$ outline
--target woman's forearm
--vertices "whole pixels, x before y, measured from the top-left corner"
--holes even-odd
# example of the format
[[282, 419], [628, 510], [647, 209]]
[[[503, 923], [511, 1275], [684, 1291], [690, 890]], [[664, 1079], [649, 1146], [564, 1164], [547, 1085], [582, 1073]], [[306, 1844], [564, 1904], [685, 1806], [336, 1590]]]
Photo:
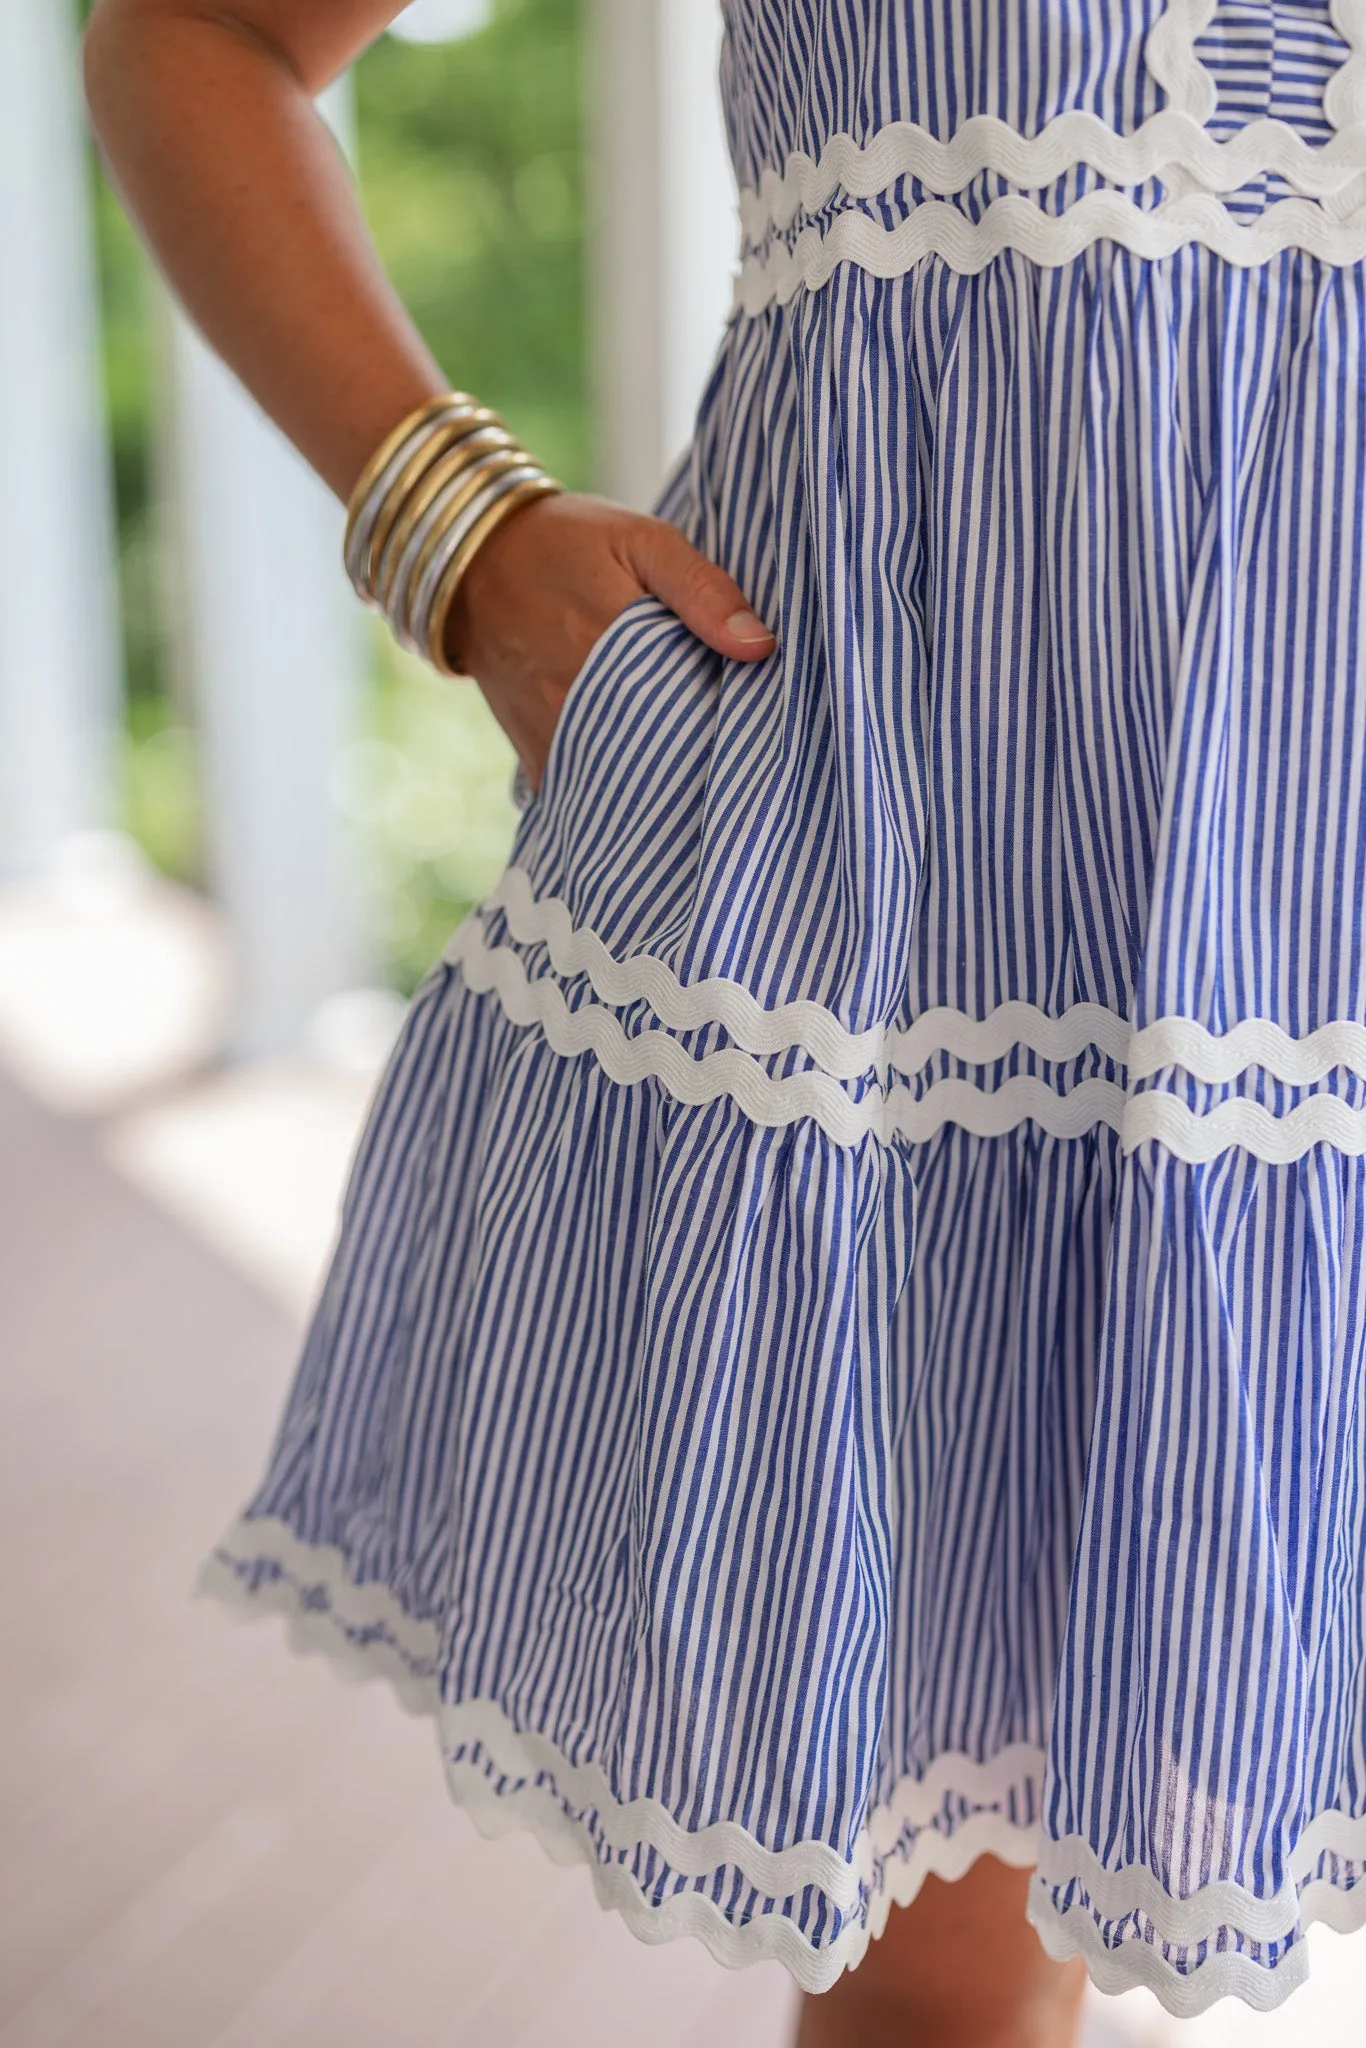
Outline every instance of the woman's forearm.
[[[246, 0], [240, 10], [173, 0], [100, 0], [85, 40], [86, 85], [92, 120], [113, 175], [159, 264], [208, 340], [333, 490], [345, 497], [372, 449], [397, 420], [446, 382], [387, 280], [364, 228], [349, 171], [311, 99], [398, 11], [384, 0], [336, 0], [329, 20], [313, 7], [300, 7], [298, 37], [264, 33]], [[290, 25], [290, 9], [273, 0], [271, 26]]]
[[[211, 344], [339, 496], [346, 497], [385, 435], [446, 382], [388, 283], [362, 221], [349, 173], [311, 101], [396, 14], [401, 0], [99, 0], [86, 40], [87, 89], [94, 125], [122, 194], [161, 266]], [[729, 573], [702, 557], [675, 526], [569, 493], [515, 506], [466, 563], [446, 617], [443, 661], [474, 675], [535, 784], [566, 692], [595, 641], [623, 608], [645, 594], [656, 596], [720, 654], [743, 663], [764, 659], [775, 644]]]

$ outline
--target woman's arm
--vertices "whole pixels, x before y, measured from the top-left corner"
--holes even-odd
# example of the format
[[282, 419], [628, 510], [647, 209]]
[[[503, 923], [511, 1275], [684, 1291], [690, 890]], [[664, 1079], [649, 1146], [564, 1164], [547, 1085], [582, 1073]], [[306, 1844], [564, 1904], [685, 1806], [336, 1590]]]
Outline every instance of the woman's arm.
[[86, 87], [93, 123], [115, 179], [159, 263], [200, 329], [323, 478], [343, 498], [384, 432], [445, 382], [384, 274], [361, 218], [348, 168], [311, 100], [380, 32], [397, 10], [390, 0], [235, 0], [227, 7], [200, 0], [100, 0], [85, 38]]
[[[401, 417], [447, 384], [384, 274], [361, 217], [349, 172], [312, 100], [400, 11], [388, 0], [99, 0], [84, 41], [86, 86], [93, 124], [114, 178], [163, 271], [205, 336], [329, 485], [344, 498], [372, 450]], [[451, 617], [451, 650], [479, 681], [535, 784], [562, 698], [594, 638], [633, 598], [652, 591], [717, 651], [746, 660], [769, 652], [773, 643], [728, 575], [699, 556], [672, 527], [591, 498], [569, 495], [529, 506], [501, 526], [475, 559]]]

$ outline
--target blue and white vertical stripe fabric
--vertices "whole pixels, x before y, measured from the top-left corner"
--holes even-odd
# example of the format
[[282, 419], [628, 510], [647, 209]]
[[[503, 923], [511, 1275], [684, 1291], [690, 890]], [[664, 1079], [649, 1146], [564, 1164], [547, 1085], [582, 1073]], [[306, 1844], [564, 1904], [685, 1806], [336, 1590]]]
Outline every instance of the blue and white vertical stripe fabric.
[[1224, 1993], [1270, 2007], [1304, 1977], [1306, 1925], [1366, 1920], [1366, 416], [1365, 9], [1353, 0], [1048, 0], [730, 0], [724, 82], [746, 234], [736, 308], [667, 510], [779, 627], [780, 650], [756, 668], [723, 663], [650, 598], [615, 619], [574, 684], [504, 875], [416, 996], [356, 1159], [337, 1250], [264, 1483], [210, 1565], [209, 1582], [288, 1615], [298, 1638], [387, 1673], [438, 1725], [451, 1788], [485, 1829], [530, 1826], [649, 1941], [690, 1932], [728, 1963], [774, 1955], [810, 1990], [830, 1985], [930, 1872], [955, 1877], [985, 1850], [1034, 1869], [1029, 1910], [1048, 1949], [1189, 2014]]

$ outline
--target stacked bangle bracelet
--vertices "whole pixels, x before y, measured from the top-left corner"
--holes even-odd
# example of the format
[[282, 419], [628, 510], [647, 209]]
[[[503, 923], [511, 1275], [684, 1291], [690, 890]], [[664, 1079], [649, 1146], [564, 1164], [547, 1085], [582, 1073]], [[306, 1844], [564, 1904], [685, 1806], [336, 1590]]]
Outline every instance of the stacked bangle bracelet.
[[532, 500], [562, 490], [519, 445], [496, 414], [466, 394], [451, 391], [427, 402], [399, 423], [368, 460], [350, 496], [343, 552], [348, 575], [362, 600], [383, 610], [398, 638], [445, 674], [453, 673], [445, 652], [446, 623], [458, 588], [480, 547], [506, 518]]

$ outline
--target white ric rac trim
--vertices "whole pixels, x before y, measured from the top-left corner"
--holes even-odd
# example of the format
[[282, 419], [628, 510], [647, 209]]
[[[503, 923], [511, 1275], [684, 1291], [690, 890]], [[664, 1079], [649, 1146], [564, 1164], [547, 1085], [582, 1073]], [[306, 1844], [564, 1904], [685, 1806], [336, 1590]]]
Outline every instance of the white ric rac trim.
[[1167, 109], [1152, 117], [1131, 135], [1122, 136], [1093, 113], [1077, 109], [1055, 117], [1036, 137], [1026, 137], [995, 116], [972, 116], [945, 142], [915, 123], [891, 123], [864, 146], [843, 132], [825, 144], [818, 161], [799, 151], [790, 156], [782, 174], [766, 168], [757, 188], [745, 188], [740, 201], [741, 223], [747, 242], [758, 243], [772, 230], [786, 231], [799, 212], [817, 213], [841, 191], [857, 200], [875, 197], [903, 177], [912, 177], [939, 197], [955, 196], [983, 172], [994, 172], [1025, 191], [1045, 188], [1082, 163], [1119, 186], [1137, 186], [1180, 167], [1200, 189], [1216, 194], [1232, 192], [1268, 172], [1278, 174], [1301, 195], [1318, 198], [1338, 195], [1366, 171], [1366, 129], [1357, 126], [1314, 148], [1284, 122], [1259, 119], [1221, 143], [1194, 117]]
[[539, 1026], [552, 1049], [567, 1057], [589, 1051], [611, 1079], [628, 1086], [653, 1077], [678, 1101], [700, 1106], [728, 1095], [754, 1124], [778, 1128], [810, 1115], [838, 1144], [855, 1145], [869, 1136], [926, 1138], [947, 1121], [962, 1123], [983, 1134], [1000, 1135], [1031, 1116], [1056, 1134], [1075, 1136], [1104, 1120], [1119, 1128], [1124, 1114], [1125, 1091], [1114, 1082], [1091, 1077], [1063, 1096], [1037, 1077], [1020, 1075], [990, 1093], [957, 1078], [935, 1083], [918, 1102], [905, 1089], [871, 1085], [857, 1101], [840, 1081], [818, 1072], [773, 1078], [749, 1052], [727, 1048], [696, 1058], [669, 1032], [651, 1028], [629, 1036], [612, 1010], [594, 1001], [570, 1008], [557, 981], [547, 975], [531, 979], [518, 955], [506, 947], [489, 946], [476, 916], [459, 927], [445, 954], [474, 993], [493, 993], [513, 1023]]
[[[1113, 240], [1152, 260], [1196, 242], [1242, 268], [1266, 262], [1287, 247], [1300, 247], [1334, 265], [1355, 264], [1366, 250], [1366, 0], [1331, 0], [1331, 17], [1350, 54], [1324, 88], [1324, 114], [1336, 133], [1322, 148], [1310, 145], [1285, 122], [1259, 118], [1222, 143], [1207, 130], [1217, 103], [1217, 85], [1198, 55], [1195, 42], [1213, 18], [1218, 0], [1172, 0], [1147, 36], [1143, 60], [1168, 104], [1126, 136], [1086, 110], [1071, 109], [1055, 117], [1035, 136], [1024, 136], [994, 116], [974, 116], [946, 140], [913, 123], [890, 124], [862, 143], [846, 132], [830, 137], [817, 159], [798, 151], [741, 194], [742, 233], [748, 253], [736, 281], [735, 306], [749, 315], [826, 283], [839, 263], [849, 262], [877, 276], [897, 276], [926, 255], [938, 255], [958, 271], [975, 272], [1010, 248], [1044, 267], [1066, 264], [1100, 239]], [[1153, 209], [1140, 209], [1121, 191], [1090, 193], [1056, 216], [1018, 192], [997, 199], [976, 224], [943, 200], [987, 170], [1028, 191], [1043, 188], [1082, 163], [1121, 187], [1161, 178], [1167, 196]], [[805, 229], [791, 250], [754, 251], [753, 245], [843, 193], [868, 199], [908, 174], [936, 193], [891, 230], [861, 214], [840, 215], [825, 231]], [[1251, 222], [1238, 221], [1216, 195], [1237, 190], [1266, 172], [1281, 176], [1302, 197], [1277, 201]]]
[[[574, 925], [568, 905], [558, 897], [536, 897], [527, 871], [511, 865], [484, 902], [484, 909], [501, 909], [515, 938], [523, 944], [544, 943], [557, 976], [584, 975], [601, 1001], [620, 1008], [642, 999], [671, 1031], [697, 1030], [718, 1023], [746, 1053], [774, 1055], [799, 1046], [833, 1079], [852, 1080], [873, 1071], [918, 1072], [938, 1051], [951, 1048], [957, 1057], [985, 1065], [1022, 1043], [1053, 1060], [1071, 1059], [1093, 1044], [1121, 1061], [1132, 1037], [1127, 1022], [1099, 1004], [1078, 1003], [1057, 1019], [1022, 1001], [1002, 1005], [985, 1020], [970, 1020], [957, 1010], [940, 1006], [926, 1012], [907, 1030], [878, 1026], [853, 1032], [819, 1002], [804, 998], [766, 1007], [736, 980], [716, 975], [685, 984], [665, 961], [644, 953], [617, 959], [593, 930]], [[463, 924], [452, 941], [447, 957], [463, 954]], [[1362, 1031], [1362, 1058], [1366, 1064], [1366, 1030]]]
[[[1049, 1895], [1036, 1881], [1030, 1888], [1026, 1911], [1046, 1951], [1059, 1962], [1081, 1957], [1093, 1982], [1103, 1992], [1114, 1996], [1141, 1986], [1151, 1991], [1168, 2011], [1180, 2019], [1198, 2016], [1221, 1998], [1233, 1997], [1255, 2010], [1273, 2010], [1305, 1983], [1310, 1961], [1305, 1943], [1298, 1942], [1273, 1972], [1257, 1964], [1248, 1956], [1231, 1950], [1217, 1951], [1189, 1974], [1176, 1970], [1157, 1949], [1138, 1938], [1128, 1938], [1111, 1948], [1090, 1916], [1081, 1905], [1064, 1914], [1056, 1910]], [[1314, 1917], [1306, 1903], [1302, 1925], [1309, 1926]]]
[[[1131, 1082], [1174, 1064], [1204, 1083], [1221, 1084], [1256, 1066], [1295, 1086], [1313, 1085], [1341, 1065], [1366, 1079], [1366, 1025], [1352, 1021], [1331, 1022], [1298, 1040], [1270, 1020], [1245, 1019], [1219, 1035], [1193, 1019], [1167, 1016], [1134, 1033], [1125, 1017], [1095, 1002], [1077, 1003], [1056, 1017], [1023, 1000], [1006, 1001], [981, 1020], [948, 1005], [929, 1008], [907, 1029], [880, 1027], [851, 1032], [823, 1004], [805, 998], [765, 1007], [734, 978], [715, 976], [684, 984], [669, 963], [646, 953], [616, 958], [596, 932], [574, 922], [567, 902], [554, 896], [537, 897], [527, 870], [509, 865], [481, 907], [501, 910], [514, 937], [524, 945], [543, 943], [558, 976], [584, 975], [601, 1001], [618, 1008], [642, 1000], [668, 1029], [686, 1031], [719, 1024], [746, 1052], [772, 1055], [800, 1046], [833, 1078], [854, 1079], [870, 1071], [914, 1074], [943, 1049], [969, 1064], [991, 1064], [1021, 1045], [1052, 1061], [1068, 1061], [1092, 1045], [1126, 1068]], [[460, 959], [475, 936], [466, 920], [451, 938], [446, 958]]]
[[1319, 202], [1292, 198], [1276, 202], [1253, 221], [1240, 224], [1218, 198], [1195, 193], [1143, 211], [1119, 191], [1090, 192], [1059, 215], [1049, 215], [1024, 195], [1012, 194], [994, 200], [976, 223], [950, 202], [935, 199], [913, 207], [895, 229], [886, 229], [865, 213], [841, 213], [826, 233], [804, 229], [793, 246], [745, 259], [735, 282], [735, 308], [752, 317], [771, 303], [786, 303], [803, 289], [821, 289], [842, 262], [879, 277], [901, 276], [926, 255], [940, 255], [956, 272], [977, 273], [1007, 249], [1017, 250], [1042, 268], [1066, 265], [1099, 240], [1113, 241], [1150, 260], [1169, 256], [1188, 243], [1202, 244], [1233, 265], [1246, 269], [1270, 260], [1286, 248], [1298, 247], [1334, 266], [1352, 265], [1366, 257], [1366, 218], [1359, 213], [1339, 223]]
[[1351, 54], [1324, 89], [1324, 114], [1336, 132], [1328, 144], [1314, 147], [1283, 121], [1258, 118], [1221, 143], [1207, 129], [1217, 103], [1216, 83], [1197, 55], [1196, 42], [1213, 18], [1218, 0], [1173, 0], [1149, 33], [1144, 50], [1145, 68], [1166, 94], [1166, 105], [1129, 134], [1122, 134], [1091, 112], [1076, 108], [1055, 116], [1035, 135], [1027, 137], [994, 115], [971, 116], [946, 140], [913, 122], [890, 123], [863, 144], [843, 131], [826, 142], [817, 160], [801, 150], [791, 153], [781, 173], [769, 167], [740, 196], [741, 225], [748, 242], [759, 242], [771, 229], [785, 230], [800, 211], [817, 212], [841, 191], [856, 199], [872, 197], [908, 175], [941, 197], [958, 193], [985, 170], [1029, 191], [1047, 186], [1082, 164], [1118, 185], [1137, 186], [1159, 175], [1182, 191], [1231, 192], [1266, 173], [1277, 174], [1306, 197], [1338, 195], [1366, 170], [1366, 0], [1332, 0], [1331, 19]]
[[[588, 971], [593, 989], [608, 999], [570, 1005], [554, 975], [531, 976], [513, 948], [489, 943], [477, 912], [458, 926], [443, 955], [474, 993], [492, 993], [513, 1023], [538, 1026], [555, 1052], [569, 1058], [588, 1051], [613, 1080], [628, 1086], [653, 1077], [678, 1101], [701, 1105], [728, 1095], [757, 1126], [779, 1127], [810, 1116], [839, 1144], [854, 1145], [869, 1137], [923, 1142], [949, 1122], [983, 1136], [999, 1136], [1028, 1120], [1055, 1136], [1076, 1138], [1102, 1122], [1117, 1131], [1126, 1152], [1152, 1138], [1189, 1162], [1204, 1162], [1237, 1145], [1272, 1163], [1289, 1163], [1324, 1139], [1349, 1155], [1366, 1152], [1366, 1113], [1324, 1093], [1277, 1116], [1249, 1098], [1226, 1101], [1202, 1114], [1160, 1089], [1132, 1092], [1132, 1082], [1175, 1064], [1216, 1083], [1262, 1063], [1287, 1080], [1320, 1079], [1340, 1063], [1366, 1077], [1366, 1030], [1352, 1024], [1333, 1024], [1297, 1042], [1277, 1027], [1254, 1019], [1219, 1038], [1189, 1019], [1160, 1020], [1134, 1036], [1123, 1021], [1097, 1005], [1078, 1005], [1056, 1020], [1022, 1002], [1004, 1005], [984, 1021], [947, 1010], [932, 1011], [907, 1033], [851, 1034], [817, 1005], [798, 1002], [765, 1012], [748, 992], [719, 977], [684, 988], [658, 960], [645, 956], [614, 962], [598, 940], [556, 918], [543, 901], [521, 919], [523, 935], [555, 929], [557, 971]], [[1027, 1045], [1049, 1059], [1069, 1059], [1094, 1044], [1121, 1062], [1129, 1047], [1129, 1084], [1092, 1075], [1063, 1092], [1038, 1075], [1015, 1075], [989, 1089], [960, 1076], [935, 1081], [917, 1098], [900, 1074], [902, 1057], [912, 1048], [921, 1066], [938, 1049], [977, 1064], [997, 1060], [1017, 1045]], [[759, 1055], [796, 1046], [827, 1056], [833, 1069], [774, 1077], [759, 1062]], [[671, 1033], [720, 1022], [740, 1043], [696, 1058]], [[643, 993], [665, 1025], [628, 1034], [611, 1006]], [[859, 1099], [852, 1097], [839, 1074], [874, 1076]], [[504, 893], [525, 912], [529, 900], [517, 883]]]
[[[825, 1991], [883, 1930], [893, 1904], [909, 1904], [929, 1874], [955, 1880], [987, 1851], [1016, 1867], [1038, 1866], [1027, 1910], [1050, 1954], [1083, 1956], [1095, 1982], [1109, 1992], [1146, 1984], [1172, 2013], [1191, 2016], [1227, 1994], [1263, 2010], [1279, 2005], [1304, 1979], [1308, 1956], [1301, 1940], [1273, 1972], [1225, 1949], [1184, 1974], [1141, 1938], [1107, 1947], [1086, 1906], [1058, 1914], [1049, 1887], [1078, 1882], [1106, 1918], [1144, 1912], [1162, 1937], [1193, 1947], [1229, 1928], [1255, 1940], [1279, 1939], [1320, 1919], [1344, 1932], [1366, 1921], [1366, 1883], [1345, 1891], [1322, 1880], [1294, 1887], [1329, 1849], [1352, 1862], [1366, 1860], [1366, 1818], [1325, 1811], [1308, 1824], [1292, 1860], [1291, 1882], [1269, 1900], [1219, 1880], [1182, 1899], [1170, 1897], [1147, 1868], [1106, 1870], [1079, 1836], [1056, 1842], [984, 1810], [946, 1837], [931, 1823], [944, 1798], [955, 1793], [979, 1807], [1002, 1803], [1014, 1788], [1043, 1785], [1044, 1754], [1036, 1745], [1014, 1744], [984, 1762], [953, 1752], [938, 1755], [921, 1779], [905, 1778], [873, 1813], [847, 1859], [824, 1842], [806, 1841], [771, 1851], [735, 1821], [689, 1832], [655, 1799], [617, 1800], [600, 1766], [575, 1764], [546, 1737], [515, 1728], [495, 1701], [444, 1702], [436, 1673], [439, 1633], [434, 1622], [413, 1620], [382, 1585], [357, 1586], [336, 1548], [305, 1544], [279, 1519], [240, 1519], [201, 1572], [198, 1588], [244, 1616], [281, 1615], [296, 1649], [324, 1654], [349, 1679], [388, 1678], [406, 1709], [430, 1717], [438, 1728], [450, 1792], [484, 1835], [529, 1829], [556, 1862], [587, 1864], [599, 1900], [648, 1943], [692, 1935], [730, 1967], [777, 1958], [806, 1991]], [[603, 1840], [618, 1850], [654, 1846], [680, 1874], [702, 1877], [729, 1867], [774, 1901], [813, 1883], [847, 1912], [868, 1890], [867, 1923], [851, 1922], [833, 1943], [818, 1951], [781, 1913], [761, 1913], [737, 1926], [710, 1900], [689, 1892], [652, 1906], [621, 1862], [603, 1863], [576, 1805], [592, 1811]], [[268, 1564], [275, 1572], [251, 1593], [237, 1567]], [[454, 1755], [477, 1740], [490, 1760], [489, 1772]], [[890, 1853], [908, 1829], [917, 1830], [909, 1857]], [[515, 1781], [515, 1789], [499, 1793], [494, 1778]]]

